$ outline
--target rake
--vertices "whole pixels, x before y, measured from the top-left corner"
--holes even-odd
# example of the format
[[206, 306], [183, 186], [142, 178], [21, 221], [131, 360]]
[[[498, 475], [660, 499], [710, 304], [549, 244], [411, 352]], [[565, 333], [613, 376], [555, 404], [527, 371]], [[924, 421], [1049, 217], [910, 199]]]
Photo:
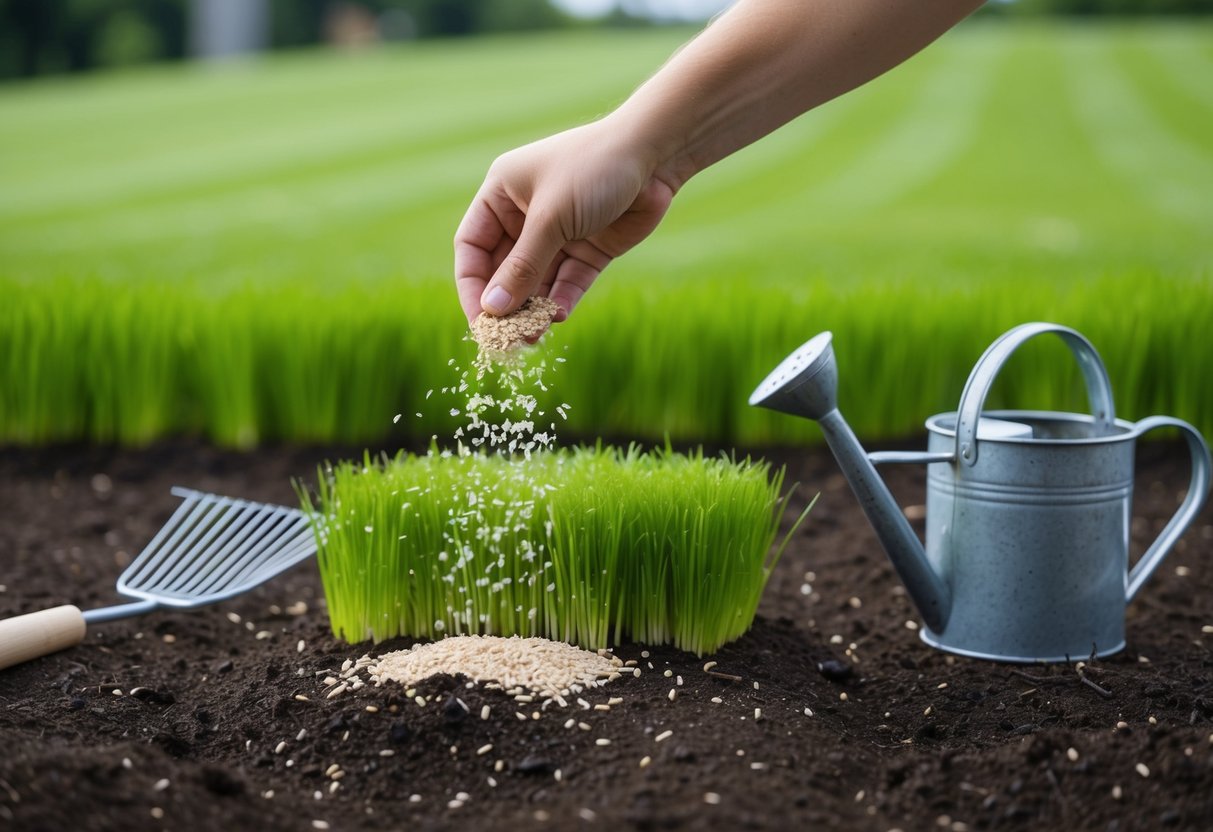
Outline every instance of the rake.
[[298, 509], [218, 496], [182, 488], [173, 488], [171, 493], [184, 501], [141, 553], [119, 576], [116, 591], [138, 601], [81, 612], [75, 605], [65, 605], [0, 621], [0, 669], [70, 647], [83, 641], [87, 625], [136, 616], [161, 608], [190, 609], [222, 601], [251, 589], [316, 553], [316, 542], [309, 515]]

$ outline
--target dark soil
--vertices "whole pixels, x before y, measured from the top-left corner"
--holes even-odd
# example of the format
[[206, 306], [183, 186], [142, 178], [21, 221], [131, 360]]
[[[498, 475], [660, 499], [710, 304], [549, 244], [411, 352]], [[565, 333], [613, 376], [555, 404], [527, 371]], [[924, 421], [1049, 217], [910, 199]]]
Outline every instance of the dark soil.
[[[1087, 667], [1085, 684], [1073, 665], [1025, 668], [949, 657], [922, 644], [907, 624], [915, 615], [832, 460], [822, 451], [768, 454], [822, 499], [778, 567], [751, 633], [711, 657], [735, 682], [704, 673], [704, 659], [667, 648], [625, 644], [616, 651], [645, 670], [585, 697], [595, 704], [622, 697], [609, 711], [549, 708], [536, 720], [506, 694], [436, 677], [418, 689], [434, 701], [420, 708], [397, 688], [367, 688], [327, 700], [323, 672], [370, 650], [331, 638], [316, 568], [310, 562], [238, 600], [195, 612], [163, 612], [91, 628], [83, 646], [0, 672], [0, 827], [24, 830], [263, 829], [687, 829], [1213, 829], [1213, 633], [1213, 521], [1207, 510], [1131, 608], [1126, 652]], [[354, 454], [354, 449], [273, 448], [246, 455], [179, 442], [137, 452], [74, 448], [0, 451], [0, 616], [69, 603], [85, 608], [115, 603], [114, 579], [175, 508], [171, 484], [262, 500], [295, 503], [291, 477], [312, 478], [318, 461]], [[1189, 476], [1185, 450], [1161, 443], [1141, 448], [1133, 539], [1138, 552], [1168, 518]], [[920, 469], [898, 466], [886, 471], [903, 506], [922, 505], [924, 478]], [[590, 731], [563, 727], [570, 717], [589, 723]], [[327, 773], [334, 762], [346, 773], [338, 782]]]

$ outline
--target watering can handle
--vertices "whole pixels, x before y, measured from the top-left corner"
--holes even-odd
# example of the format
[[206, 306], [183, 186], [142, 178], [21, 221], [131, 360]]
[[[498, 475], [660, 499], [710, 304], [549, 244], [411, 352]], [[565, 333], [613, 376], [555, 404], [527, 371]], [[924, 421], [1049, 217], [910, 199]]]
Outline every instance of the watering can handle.
[[1126, 590], [1126, 602], [1131, 601], [1189, 525], [1201, 511], [1209, 495], [1213, 464], [1208, 447], [1200, 433], [1190, 424], [1181, 420], [1164, 416], [1153, 416], [1135, 423], [1134, 433], [1138, 437], [1151, 430], [1162, 427], [1174, 427], [1180, 429], [1187, 443], [1191, 456], [1192, 467], [1191, 478], [1186, 497], [1158, 537], [1151, 545], [1128, 574]]
[[1082, 371], [1095, 424], [1095, 435], [1104, 435], [1111, 431], [1115, 418], [1114, 407], [1109, 379], [1105, 368], [1096, 350], [1086, 338], [1073, 329], [1052, 323], [1028, 323], [1013, 328], [997, 339], [985, 352], [974, 367], [965, 385], [960, 401], [956, 434], [956, 457], [963, 465], [972, 466], [977, 462], [978, 454], [977, 432], [980, 416], [990, 389], [998, 373], [1014, 351], [1031, 338], [1044, 333], [1054, 333], [1060, 336], [1074, 354]]

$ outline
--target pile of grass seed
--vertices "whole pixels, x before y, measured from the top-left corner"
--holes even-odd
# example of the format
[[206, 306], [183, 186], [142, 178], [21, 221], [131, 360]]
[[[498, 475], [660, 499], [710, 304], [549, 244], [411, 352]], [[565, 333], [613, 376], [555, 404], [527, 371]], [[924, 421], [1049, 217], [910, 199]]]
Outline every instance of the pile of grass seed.
[[773, 547], [786, 497], [780, 498], [784, 472], [772, 472], [768, 463], [659, 451], [596, 447], [534, 453], [524, 463], [501, 454], [436, 452], [338, 464], [322, 471], [315, 496], [303, 496], [321, 526], [318, 560], [334, 634], [351, 641], [467, 634], [540, 636], [596, 650], [629, 639], [652, 644], [669, 643], [702, 655], [743, 634], [750, 626], [763, 589], [783, 547]]

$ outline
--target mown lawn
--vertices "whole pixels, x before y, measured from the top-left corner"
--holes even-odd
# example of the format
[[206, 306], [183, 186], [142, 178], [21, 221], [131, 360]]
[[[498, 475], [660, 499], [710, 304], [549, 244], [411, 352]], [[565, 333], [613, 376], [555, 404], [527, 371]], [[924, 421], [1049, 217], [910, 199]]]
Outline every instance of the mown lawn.
[[[750, 443], [812, 439], [813, 426], [746, 407], [747, 393], [783, 355], [822, 328], [835, 331], [847, 418], [866, 435], [905, 435], [931, 413], [954, 408], [967, 371], [988, 342], [1015, 322], [1049, 318], [1085, 331], [1105, 356], [1123, 415], [1170, 412], [1213, 429], [1213, 85], [1213, 26], [1202, 23], [1092, 25], [968, 23], [881, 80], [818, 110], [689, 183], [656, 236], [611, 269], [575, 317], [552, 336], [548, 355], [566, 356], [549, 397], [571, 404], [570, 432]], [[85, 438], [139, 442], [182, 430], [241, 445], [269, 438], [367, 440], [448, 431], [448, 403], [424, 395], [451, 382], [447, 358], [468, 356], [450, 280], [450, 238], [464, 207], [496, 153], [609, 110], [691, 33], [679, 30], [519, 37], [415, 44], [358, 55], [300, 53], [224, 68], [178, 67], [0, 87], [0, 441], [27, 442]], [[1017, 359], [1000, 391], [1002, 404], [1081, 407], [1076, 378], [1059, 344], [1044, 344]]]

